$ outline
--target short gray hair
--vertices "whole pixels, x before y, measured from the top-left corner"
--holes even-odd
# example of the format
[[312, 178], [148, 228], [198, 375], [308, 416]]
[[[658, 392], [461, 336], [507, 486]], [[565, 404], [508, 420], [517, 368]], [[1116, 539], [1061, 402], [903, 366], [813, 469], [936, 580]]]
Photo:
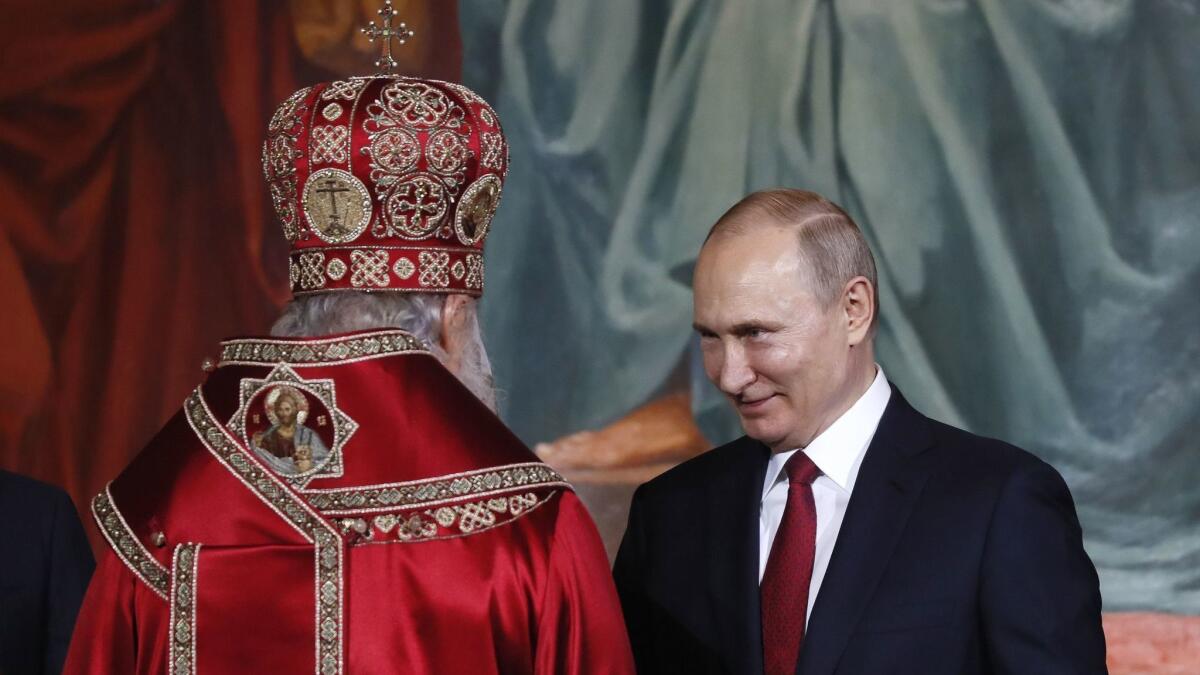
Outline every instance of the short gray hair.
[[[314, 294], [295, 298], [286, 307], [271, 329], [271, 335], [279, 337], [314, 337], [345, 332], [394, 328], [407, 331], [422, 341], [432, 354], [443, 363], [447, 363], [447, 354], [441, 345], [441, 324], [446, 295], [430, 293], [372, 293], [348, 291], [344, 292]], [[483, 343], [475, 302], [465, 308], [469, 339], [459, 357], [460, 364], [455, 376], [492, 410], [496, 410], [496, 392], [491, 366]]]
[[297, 297], [289, 303], [271, 329], [271, 335], [279, 337], [311, 337], [355, 331], [394, 328], [405, 330], [421, 340], [430, 348], [439, 348], [442, 312], [445, 300], [445, 295], [425, 293], [386, 293], [338, 292], [316, 294]]
[[870, 283], [875, 295], [875, 311], [870, 328], [872, 335], [878, 323], [879, 309], [877, 270], [874, 258], [866, 239], [855, 222], [841, 207], [814, 192], [799, 189], [777, 188], [750, 193], [725, 212], [711, 228], [705, 242], [716, 236], [742, 234], [764, 222], [794, 229], [797, 234], [800, 254], [808, 270], [808, 280], [819, 301], [827, 305], [836, 299], [847, 282], [858, 276], [865, 277]]

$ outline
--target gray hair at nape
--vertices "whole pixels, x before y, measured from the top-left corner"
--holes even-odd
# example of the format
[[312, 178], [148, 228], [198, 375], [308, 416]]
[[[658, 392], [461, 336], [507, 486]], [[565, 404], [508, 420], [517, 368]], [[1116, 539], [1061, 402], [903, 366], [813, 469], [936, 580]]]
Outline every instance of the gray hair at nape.
[[[429, 293], [372, 293], [349, 291], [332, 293], [320, 293], [293, 298], [271, 329], [271, 336], [310, 338], [347, 332], [395, 328], [406, 331], [421, 340], [434, 356], [444, 364], [448, 361], [447, 354], [441, 345], [441, 326], [445, 295]], [[459, 359], [459, 372], [453, 374], [491, 409], [496, 411], [496, 395], [491, 366], [483, 342], [474, 301], [465, 307], [470, 338]]]

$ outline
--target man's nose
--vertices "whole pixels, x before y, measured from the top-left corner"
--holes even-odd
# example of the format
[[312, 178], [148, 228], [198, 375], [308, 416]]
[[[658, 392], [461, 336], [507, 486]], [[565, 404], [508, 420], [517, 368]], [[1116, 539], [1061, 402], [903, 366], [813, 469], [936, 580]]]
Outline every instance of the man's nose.
[[737, 396], [754, 381], [755, 375], [747, 360], [743, 349], [737, 344], [725, 346], [721, 365], [718, 375], [717, 387], [728, 396]]

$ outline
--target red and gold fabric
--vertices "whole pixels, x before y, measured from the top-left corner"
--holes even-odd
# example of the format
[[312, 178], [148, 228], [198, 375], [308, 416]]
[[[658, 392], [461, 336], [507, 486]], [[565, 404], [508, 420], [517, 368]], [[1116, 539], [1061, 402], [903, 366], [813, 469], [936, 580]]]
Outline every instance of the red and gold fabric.
[[435, 80], [386, 76], [350, 78], [303, 88], [281, 103], [272, 117], [263, 149], [263, 166], [272, 201], [290, 247], [290, 281], [294, 296], [339, 290], [462, 293], [478, 297], [483, 291], [483, 245], [500, 196], [508, 159], [507, 145], [495, 111], [481, 98], [463, 85]]
[[[66, 673], [229, 673], [233, 672], [340, 673], [633, 673], [627, 638], [601, 542], [582, 504], [559, 475], [534, 457], [508, 429], [408, 334], [390, 329], [316, 340], [238, 339], [223, 343], [221, 362], [147, 448], [92, 503], [97, 524], [110, 546], [89, 589], [69, 654]], [[279, 458], [263, 449], [267, 432], [287, 436], [294, 456]]]

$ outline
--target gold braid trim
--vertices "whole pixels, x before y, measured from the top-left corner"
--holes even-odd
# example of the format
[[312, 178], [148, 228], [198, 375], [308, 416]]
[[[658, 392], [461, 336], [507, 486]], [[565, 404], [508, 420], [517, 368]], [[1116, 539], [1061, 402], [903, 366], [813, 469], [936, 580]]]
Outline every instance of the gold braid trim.
[[169, 675], [196, 675], [196, 613], [198, 570], [198, 560], [201, 544], [188, 543], [179, 545], [174, 552], [172, 562], [172, 583], [170, 601], [169, 666]]
[[262, 465], [215, 419], [198, 387], [186, 400], [184, 406], [186, 417], [193, 430], [212, 455], [249, 489], [309, 541], [314, 543], [316, 612], [315, 622], [317, 675], [338, 675], [343, 672], [343, 584], [344, 550], [341, 538], [334, 527], [314, 511], [277, 477]]
[[529, 462], [488, 468], [411, 481], [341, 488], [311, 489], [302, 492], [310, 504], [322, 513], [329, 516], [361, 515], [408, 509], [428, 508], [456, 501], [500, 495], [537, 488], [557, 487], [570, 489], [570, 484], [557, 472], [541, 462]]
[[271, 365], [283, 362], [293, 366], [313, 366], [356, 362], [398, 354], [414, 353], [429, 354], [428, 350], [419, 339], [407, 332], [399, 330], [386, 330], [344, 337], [315, 340], [286, 340], [236, 339], [223, 342], [219, 365]]
[[111, 482], [105, 489], [92, 500], [92, 512], [100, 530], [116, 554], [134, 575], [166, 601], [170, 580], [170, 572], [149, 553], [115, 506], [110, 493]]

